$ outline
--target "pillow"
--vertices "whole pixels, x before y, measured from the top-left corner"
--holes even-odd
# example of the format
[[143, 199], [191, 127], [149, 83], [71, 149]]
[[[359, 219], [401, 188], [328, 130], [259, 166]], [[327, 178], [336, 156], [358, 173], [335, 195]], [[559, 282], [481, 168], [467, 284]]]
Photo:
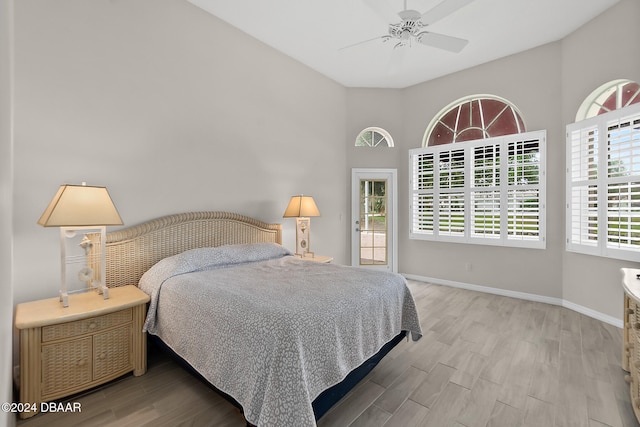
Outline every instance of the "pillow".
[[292, 253], [280, 245], [273, 243], [228, 245], [210, 248], [199, 248], [186, 251], [179, 254], [162, 259], [143, 274], [138, 285], [141, 290], [150, 295], [151, 299], [146, 321], [143, 330], [153, 332], [155, 325], [155, 312], [161, 286], [169, 278], [182, 274], [238, 264], [268, 260], [292, 255]]

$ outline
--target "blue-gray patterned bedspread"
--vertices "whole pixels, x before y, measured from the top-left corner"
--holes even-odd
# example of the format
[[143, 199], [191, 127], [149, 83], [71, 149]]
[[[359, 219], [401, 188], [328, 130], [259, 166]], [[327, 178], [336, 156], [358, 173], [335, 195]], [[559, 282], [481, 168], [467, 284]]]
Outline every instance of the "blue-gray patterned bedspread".
[[277, 244], [251, 244], [195, 249], [160, 261], [141, 278], [139, 287], [152, 297], [144, 329], [158, 337], [209, 381], [242, 405], [247, 421], [258, 426], [315, 426], [312, 402], [322, 391], [336, 384], [403, 330], [410, 332], [414, 340], [420, 339], [422, 333], [414, 301], [403, 277], [396, 274], [301, 260]]

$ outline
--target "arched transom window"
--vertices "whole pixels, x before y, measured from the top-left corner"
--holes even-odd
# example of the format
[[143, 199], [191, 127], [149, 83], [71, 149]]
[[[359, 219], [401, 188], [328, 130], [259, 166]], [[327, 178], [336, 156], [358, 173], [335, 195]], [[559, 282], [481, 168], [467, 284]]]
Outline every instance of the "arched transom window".
[[591, 93], [582, 103], [576, 115], [576, 122], [622, 108], [640, 102], [640, 84], [631, 80], [619, 79], [604, 84]]
[[392, 138], [390, 134], [385, 130], [381, 128], [377, 127], [368, 127], [360, 132], [356, 139], [355, 144], [356, 147], [394, 147], [394, 143]]
[[474, 95], [457, 100], [441, 110], [439, 114], [434, 117], [427, 128], [423, 140], [423, 147], [432, 146], [466, 141], [484, 139], [499, 136], [526, 132], [525, 124], [517, 107], [505, 99], [492, 95]]

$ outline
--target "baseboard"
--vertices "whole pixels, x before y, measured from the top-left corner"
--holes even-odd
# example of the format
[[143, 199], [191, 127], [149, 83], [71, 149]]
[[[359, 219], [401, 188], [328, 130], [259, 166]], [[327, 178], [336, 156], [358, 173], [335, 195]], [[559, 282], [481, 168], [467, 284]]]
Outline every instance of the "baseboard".
[[446, 286], [486, 293], [504, 296], [537, 302], [541, 302], [564, 307], [619, 328], [623, 327], [623, 319], [613, 317], [563, 299], [497, 288], [459, 282], [448, 280], [403, 273], [402, 275], [408, 279], [431, 283]]

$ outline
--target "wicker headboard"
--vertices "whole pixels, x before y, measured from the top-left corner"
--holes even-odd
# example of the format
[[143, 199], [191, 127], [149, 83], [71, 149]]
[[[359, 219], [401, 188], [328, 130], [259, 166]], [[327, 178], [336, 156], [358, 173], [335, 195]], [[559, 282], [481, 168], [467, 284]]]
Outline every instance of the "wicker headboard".
[[242, 215], [224, 212], [193, 212], [166, 216], [124, 229], [107, 233], [106, 238], [106, 283], [108, 287], [114, 287], [128, 285], [137, 285], [140, 278], [149, 268], [162, 259], [193, 248], [210, 247], [232, 244], [270, 242], [282, 244], [282, 224], [270, 224]]

